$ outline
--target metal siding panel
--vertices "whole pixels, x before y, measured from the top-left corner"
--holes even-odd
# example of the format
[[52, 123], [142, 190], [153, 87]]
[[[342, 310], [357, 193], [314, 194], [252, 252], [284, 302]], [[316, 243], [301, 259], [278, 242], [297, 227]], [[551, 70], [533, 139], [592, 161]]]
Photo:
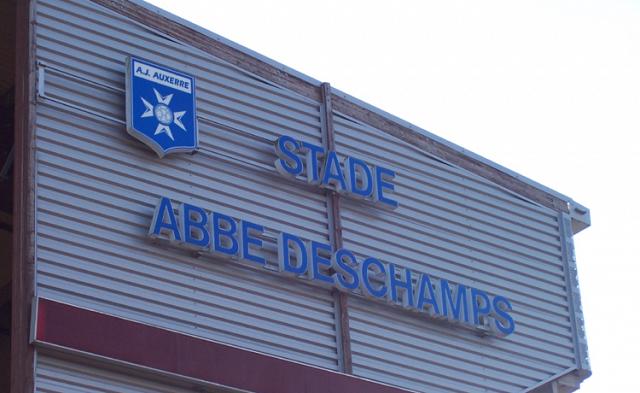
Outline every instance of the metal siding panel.
[[35, 393], [84, 393], [88, 392], [95, 393], [190, 393], [194, 390], [169, 385], [152, 380], [124, 374], [106, 369], [87, 365], [81, 358], [77, 361], [65, 360], [47, 355], [38, 354], [35, 373]]
[[[166, 38], [141, 25], [87, 2], [40, 0], [37, 8], [36, 51], [45, 73], [45, 90], [38, 102], [36, 138], [37, 195], [37, 286], [41, 295], [115, 315], [336, 370], [337, 364], [334, 300], [327, 289], [283, 277], [247, 264], [192, 254], [150, 242], [145, 235], [156, 201], [162, 195], [265, 225], [267, 238], [282, 230], [328, 244], [325, 192], [282, 177], [273, 169], [273, 140], [281, 133], [321, 145], [320, 104], [272, 84], [209, 55]], [[575, 355], [557, 215], [486, 180], [448, 164], [386, 134], [335, 113], [337, 151], [397, 170], [396, 195], [401, 207], [390, 213], [363, 202], [345, 199], [341, 211], [345, 247], [361, 256], [373, 256], [442, 278], [506, 296], [513, 302], [517, 333], [501, 339], [483, 337], [393, 307], [351, 296], [350, 314], [354, 374], [420, 391], [515, 392], [573, 366]], [[196, 155], [159, 159], [124, 132], [124, 61], [131, 53], [196, 75], [201, 149]], [[38, 377], [57, 367], [47, 359], [38, 370]], [[276, 249], [267, 246], [272, 260]]]
[[[66, 53], [59, 48], [75, 48], [72, 58], [81, 63], [96, 63], [103, 66], [96, 75], [101, 80], [106, 80], [123, 85], [116, 73], [103, 74], [105, 68], [109, 69], [119, 64], [118, 58], [129, 54], [133, 51], [141, 51], [179, 65], [192, 72], [207, 71], [202, 80], [211, 81], [218, 75], [232, 81], [220, 86], [229, 89], [247, 84], [250, 89], [246, 94], [261, 95], [260, 91], [272, 91], [281, 98], [292, 100], [291, 109], [305, 111], [307, 107], [317, 105], [314, 101], [299, 95], [277, 87], [262, 79], [200, 51], [164, 38], [146, 26], [142, 26], [109, 11], [104, 12], [95, 4], [73, 0], [57, 1], [41, 0], [37, 19], [42, 22], [37, 33], [39, 40], [54, 41], [47, 44], [47, 50]], [[90, 49], [91, 56], [86, 59], [77, 52], [85, 48]], [[186, 65], [182, 60], [184, 55], [188, 55], [192, 60]], [[69, 35], [74, 36], [73, 42], [65, 42]], [[59, 65], [68, 66], [66, 59], [62, 59]], [[84, 66], [77, 71], [86, 70]]]
[[[39, 21], [49, 21], [49, 23], [40, 24], [40, 28], [51, 29], [37, 37], [39, 40], [53, 37], [66, 38], [67, 31], [76, 33], [73, 42], [67, 42], [63, 39], [56, 40], [61, 44], [76, 48], [75, 59], [85, 59], [80, 54], [87, 44], [92, 56], [88, 59], [98, 59], [102, 63], [111, 67], [118, 64], [118, 57], [129, 54], [133, 49], [157, 56], [193, 71], [201, 70], [211, 74], [221, 74], [229, 79], [247, 83], [259, 90], [269, 90], [281, 97], [309, 106], [316, 105], [315, 101], [287, 90], [276, 87], [270, 82], [247, 72], [231, 64], [220, 60], [208, 54], [177, 42], [170, 38], [166, 38], [150, 27], [132, 21], [122, 16], [91, 3], [75, 0], [54, 1], [50, 0], [40, 0], [37, 15]], [[188, 64], [184, 64], [182, 56], [186, 54], [192, 59]], [[115, 83], [122, 83], [116, 74], [111, 74]], [[57, 32], [63, 36], [57, 36], [52, 32]], [[67, 65], [64, 60], [60, 65]]]
[[429, 392], [433, 389], [451, 392], [516, 392], [564, 369], [567, 362], [571, 361], [570, 356], [557, 356], [553, 347], [539, 348], [514, 344], [511, 339], [483, 338], [463, 330], [458, 331], [448, 326], [441, 324], [383, 305], [376, 305], [354, 298], [351, 303], [350, 317], [354, 370], [356, 375], [380, 380], [419, 391]]
[[[224, 212], [233, 215], [243, 211], [241, 218], [251, 218], [259, 214], [265, 215], [279, 229], [289, 228], [290, 223], [296, 223], [308, 238], [323, 240], [326, 233], [326, 221], [322, 195], [312, 188], [302, 190], [293, 183], [285, 181], [270, 168], [252, 163], [249, 168], [236, 161], [206, 152], [198, 153], [198, 157], [184, 157], [180, 159], [165, 158], [162, 165], [149, 166], [149, 159], [160, 161], [154, 158], [135, 141], [125, 140], [126, 136], [101, 138], [99, 124], [89, 125], [93, 133], [79, 133], [64, 122], [56, 120], [50, 109], [41, 107], [38, 134], [38, 147], [52, 165], [63, 166], [80, 174], [98, 170], [110, 182], [138, 189], [153, 190], [154, 197], [163, 193], [177, 199], [188, 197], [193, 201], [219, 209], [228, 209]], [[221, 197], [213, 204], [206, 191], [217, 194]], [[257, 192], [262, 192], [262, 199], [254, 198]], [[295, 203], [288, 201], [293, 194], [296, 198]], [[126, 149], [126, 145], [135, 145], [135, 149]], [[78, 122], [81, 118], [66, 116]], [[261, 176], [255, 177], [257, 171]]]
[[377, 208], [363, 200], [347, 200], [342, 204], [343, 244], [361, 257], [371, 256], [441, 278], [507, 297], [512, 303], [517, 332], [504, 338], [481, 337], [468, 330], [456, 328], [425, 316], [352, 296], [350, 318], [354, 372], [358, 375], [421, 391], [492, 392], [516, 392], [569, 368], [575, 362], [558, 219], [556, 213], [524, 200], [485, 180], [427, 155], [423, 152], [380, 131], [335, 114], [336, 145], [340, 154], [358, 157], [373, 165], [384, 166], [396, 170], [394, 199], [401, 205], [393, 211]]
[[[331, 369], [337, 369], [337, 356], [333, 298], [327, 289], [277, 275], [244, 262], [223, 260], [207, 255], [195, 259], [192, 253], [152, 243], [146, 235], [155, 204], [161, 195], [264, 225], [267, 243], [272, 242], [276, 232], [285, 231], [326, 243], [328, 238], [325, 198], [322, 191], [281, 177], [273, 166], [273, 139], [283, 131], [318, 145], [321, 139], [319, 104], [263, 81], [203, 53], [164, 38], [141, 26], [85, 1], [40, 1], [37, 7], [36, 52], [45, 76], [43, 97], [39, 97], [36, 124], [37, 210], [37, 286], [41, 295], [126, 318]], [[170, 156], [161, 160], [127, 134], [124, 128], [124, 81], [125, 59], [129, 53], [177, 67], [196, 75], [201, 150], [195, 155]], [[275, 245], [264, 246], [272, 262], [275, 257]]]
[[[503, 188], [473, 174], [446, 163], [440, 159], [432, 157], [420, 149], [372, 127], [351, 119], [334, 111], [336, 134], [336, 143], [340, 145], [342, 149], [361, 155], [370, 155], [380, 157], [393, 164], [395, 168], [403, 167], [411, 172], [415, 172], [429, 176], [430, 180], [437, 179], [444, 182], [446, 189], [463, 196], [467, 197], [467, 188], [473, 188], [482, 194], [493, 198], [487, 198], [487, 207], [484, 211], [498, 211], [500, 217], [506, 210], [518, 216], [528, 218], [535, 223], [547, 224], [538, 228], [542, 229], [546, 227], [548, 231], [554, 232], [553, 227], [557, 225], [557, 219], [553, 211], [528, 202]], [[501, 202], [507, 202], [509, 206], [502, 206]], [[525, 226], [533, 223], [526, 222]]]

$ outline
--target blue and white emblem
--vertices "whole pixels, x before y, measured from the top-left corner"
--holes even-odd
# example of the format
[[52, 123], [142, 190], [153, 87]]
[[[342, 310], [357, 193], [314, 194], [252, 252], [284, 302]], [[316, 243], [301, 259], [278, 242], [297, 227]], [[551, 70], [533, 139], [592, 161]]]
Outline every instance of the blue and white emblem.
[[198, 136], [196, 116], [195, 81], [194, 77], [147, 61], [131, 57], [128, 60], [126, 82], [127, 116], [127, 132], [144, 143], [152, 149], [161, 157], [167, 154], [177, 152], [192, 152], [198, 148]]

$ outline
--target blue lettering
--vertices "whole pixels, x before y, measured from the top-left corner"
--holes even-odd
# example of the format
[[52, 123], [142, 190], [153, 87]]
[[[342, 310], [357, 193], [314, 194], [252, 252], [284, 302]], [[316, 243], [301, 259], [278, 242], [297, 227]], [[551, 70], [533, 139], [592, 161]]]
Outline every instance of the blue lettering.
[[241, 223], [241, 257], [242, 259], [263, 265], [267, 264], [265, 258], [261, 256], [251, 254], [250, 245], [254, 245], [258, 248], [262, 248], [263, 243], [261, 239], [253, 236], [260, 235], [264, 232], [264, 227], [244, 220]]
[[511, 311], [512, 307], [509, 301], [505, 297], [501, 296], [496, 296], [493, 300], [493, 306], [495, 314], [495, 325], [498, 330], [505, 335], [508, 335], [514, 332], [515, 328], [515, 323], [513, 319], [507, 311]]
[[[389, 300], [397, 304], [400, 299], [400, 295], [402, 298], [401, 300], [404, 307], [413, 307], [414, 305], [411, 272], [410, 268], [404, 268], [404, 279], [400, 278], [399, 280], [396, 274], [396, 266], [392, 263], [388, 265], [389, 269], [389, 273], [387, 276], [387, 285], [390, 289], [388, 295]], [[398, 272], [398, 276], [402, 276], [402, 273]]]
[[311, 184], [320, 184], [319, 171], [319, 158], [323, 156], [325, 151], [323, 147], [312, 144], [307, 142], [301, 141], [300, 143], [302, 147], [306, 152], [305, 156], [306, 158], [306, 170], [307, 182]]
[[355, 255], [347, 249], [342, 248], [337, 250], [332, 257], [332, 268], [336, 271], [335, 276], [337, 278], [337, 282], [340, 287], [347, 290], [354, 290], [358, 288], [360, 283], [357, 271], [357, 261]]
[[205, 248], [209, 246], [210, 236], [207, 228], [208, 216], [205, 210], [199, 207], [185, 203], [182, 206], [182, 213], [180, 217], [180, 223], [181, 231], [184, 237], [184, 243], [196, 248]]
[[279, 158], [275, 162], [275, 166], [279, 173], [285, 176], [290, 176], [294, 177], [302, 173], [303, 169], [303, 165], [302, 161], [296, 153], [298, 145], [295, 139], [289, 136], [283, 135], [276, 140], [275, 147], [276, 153]]
[[135, 73], [138, 74], [142, 74], [146, 76], [150, 75], [149, 74], [149, 70], [148, 69], [144, 70], [143, 69], [141, 66], [138, 66], [136, 69]]
[[489, 297], [487, 293], [481, 290], [475, 288], [471, 288], [471, 297], [472, 305], [473, 323], [476, 325], [484, 325], [484, 318], [490, 314], [491, 310], [491, 302]]
[[384, 191], [388, 190], [392, 193], [395, 189], [395, 185], [389, 181], [395, 177], [395, 172], [389, 169], [381, 167], [375, 167], [375, 173], [376, 191], [374, 196], [374, 200], [385, 205], [389, 208], [394, 209], [398, 207], [398, 202], [384, 195]]
[[[417, 307], [418, 311], [422, 311], [427, 304], [432, 310], [434, 314], [440, 314], [439, 308], [432, 284], [428, 274], [423, 273], [420, 278], [415, 297], [417, 300]], [[428, 289], [428, 298], [425, 296]]]
[[170, 200], [166, 197], [162, 197], [155, 210], [149, 232], [149, 236], [156, 238], [166, 237], [171, 241], [181, 241], [181, 236], [177, 220]]
[[[298, 275], [304, 274], [307, 269], [307, 254], [305, 244], [299, 237], [283, 232], [281, 232], [278, 239], [278, 258], [279, 270], [283, 272]], [[294, 265], [291, 259], [291, 252], [290, 245], [293, 245], [293, 251], [297, 265]]]
[[375, 166], [371, 167], [363, 160], [347, 156], [344, 161], [344, 166], [340, 163], [337, 152], [332, 150], [327, 151], [321, 146], [311, 143], [297, 140], [291, 136], [281, 135], [275, 141], [275, 151], [278, 158], [275, 161], [275, 167], [280, 174], [290, 177], [297, 177], [304, 171], [309, 184], [318, 184], [323, 187], [333, 189], [340, 193], [346, 193], [356, 198], [371, 199], [375, 203], [385, 208], [394, 209], [398, 207], [398, 202], [390, 196], [395, 190], [393, 179], [397, 176], [394, 171], [387, 168]]
[[347, 188], [337, 154], [335, 151], [329, 151], [326, 157], [326, 161], [323, 169], [322, 180], [322, 184], [326, 187], [333, 185], [338, 192], [345, 190]]
[[[345, 170], [346, 180], [349, 192], [358, 197], [366, 198], [370, 196], [373, 190], [373, 180], [371, 171], [366, 163], [362, 160], [348, 156], [345, 161]], [[360, 174], [361, 183], [361, 187], [359, 187], [358, 174]]]
[[[330, 259], [320, 254], [323, 253], [330, 256], [332, 251], [331, 246], [319, 242], [311, 241], [310, 254], [311, 268], [308, 272], [310, 278], [316, 280], [332, 284], [334, 284], [333, 277], [324, 273], [323, 271], [331, 267], [331, 259]], [[322, 265], [325, 269], [321, 268]]]
[[212, 251], [224, 256], [234, 256], [238, 254], [239, 248], [238, 242], [235, 237], [237, 229], [237, 224], [233, 218], [220, 213], [215, 213], [214, 211], [212, 221], [213, 247]]
[[[448, 281], [443, 279], [440, 284], [441, 284], [442, 302], [443, 316], [460, 321], [460, 314], [462, 311], [465, 322], [469, 322], [467, 304], [466, 291], [466, 287], [461, 284], [457, 285], [456, 292], [456, 304], [453, 303], [452, 295]], [[451, 316], [449, 313], [449, 305], [451, 309]]]
[[[419, 311], [482, 328], [488, 328], [500, 337], [515, 332], [516, 324], [511, 312], [513, 308], [508, 299], [502, 296], [491, 297], [486, 291], [460, 284], [453, 284], [444, 278], [434, 283], [428, 274], [412, 272], [408, 267], [401, 267], [392, 263], [388, 264], [370, 256], [360, 263], [353, 252], [343, 247], [332, 253], [331, 246], [322, 242], [308, 241], [289, 233], [281, 232], [277, 241], [278, 267], [280, 272], [306, 278], [333, 285], [340, 290], [349, 290]], [[235, 257], [267, 267], [267, 258], [261, 254], [265, 228], [249, 221], [237, 221], [232, 217], [220, 213], [212, 212], [188, 203], [181, 204], [177, 215], [169, 198], [161, 197], [156, 207], [149, 230], [149, 236], [168, 240], [191, 249], [206, 249], [215, 254], [230, 257]], [[347, 159], [344, 164], [350, 169], [350, 175], [367, 176], [363, 171], [356, 175], [356, 169], [364, 171], [367, 164], [363, 161]], [[338, 166], [336, 152], [330, 152], [328, 159]], [[360, 183], [354, 185], [350, 176], [348, 185], [364, 191]]]
[[387, 288], [384, 284], [380, 285], [377, 289], [373, 287], [369, 276], [371, 272], [369, 268], [374, 265], [378, 270], [373, 274], [386, 274], [384, 266], [382, 262], [374, 258], [368, 258], [363, 261], [361, 268], [361, 289], [363, 294], [378, 298], [384, 297], [387, 292]]

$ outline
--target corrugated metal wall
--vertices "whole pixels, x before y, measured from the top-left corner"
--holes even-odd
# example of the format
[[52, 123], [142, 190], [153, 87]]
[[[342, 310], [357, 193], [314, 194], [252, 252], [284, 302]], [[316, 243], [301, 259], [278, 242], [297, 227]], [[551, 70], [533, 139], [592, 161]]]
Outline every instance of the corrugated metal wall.
[[483, 179], [429, 157], [416, 148], [396, 140], [380, 131], [335, 114], [336, 145], [341, 153], [361, 157], [373, 164], [397, 170], [395, 197], [401, 206], [396, 210], [366, 209], [361, 201], [345, 201], [342, 206], [344, 246], [367, 256], [372, 256], [441, 278], [507, 297], [513, 305], [517, 332], [504, 338], [482, 338], [470, 332], [434, 323], [420, 314], [414, 315], [369, 301], [353, 301], [350, 316], [354, 373], [421, 391], [466, 392], [510, 392], [519, 391], [570, 367], [574, 362], [574, 357], [564, 277], [559, 228], [556, 213], [522, 200]]
[[[41, 1], [37, 3], [36, 50], [44, 72], [44, 97], [39, 100], [36, 125], [37, 195], [37, 285], [39, 295], [131, 319], [336, 370], [337, 362], [333, 300], [330, 292], [264, 272], [257, 272], [246, 264], [205, 257], [195, 258], [187, 252], [151, 244], [146, 235], [154, 208], [161, 195], [264, 225], [271, 235], [286, 229], [310, 239], [327, 242], [328, 234], [324, 193], [316, 189], [303, 187], [278, 175], [273, 166], [272, 139], [284, 132], [320, 145], [321, 134], [319, 104], [264, 82], [204, 54], [154, 34], [149, 30], [84, 1]], [[124, 131], [124, 79], [126, 56], [135, 55], [192, 73], [196, 76], [201, 149], [197, 154], [160, 159]]]
[[170, 385], [165, 383], [106, 369], [101, 366], [92, 366], [46, 355], [39, 355], [37, 359], [35, 393], [188, 393], [192, 390]]
[[[240, 263], [193, 255], [150, 242], [146, 235], [154, 207], [161, 195], [264, 225], [270, 237], [282, 230], [328, 243], [327, 205], [323, 191], [282, 177], [275, 172], [272, 141], [281, 133], [321, 145], [321, 124], [319, 104], [261, 79], [88, 2], [77, 0], [40, 0], [36, 9], [36, 53], [44, 78], [37, 107], [36, 145], [37, 295], [118, 316], [331, 369], [338, 369], [333, 299], [329, 291]], [[337, 151], [397, 170], [396, 197], [401, 206], [393, 212], [373, 207], [366, 202], [344, 198], [341, 206], [344, 246], [359, 253], [507, 297], [512, 303], [517, 332], [505, 338], [481, 337], [471, 331], [433, 322], [420, 315], [351, 295], [349, 308], [354, 374], [419, 391], [441, 392], [515, 392], [544, 380], [574, 365], [575, 357], [557, 213], [524, 200], [483, 179], [440, 161], [382, 132], [335, 113]], [[127, 55], [137, 56], [191, 73], [196, 76], [201, 149], [197, 154], [157, 159], [154, 153], [126, 133], [124, 123], [124, 74]], [[41, 387], [58, 370], [75, 368], [40, 357], [36, 381]]]

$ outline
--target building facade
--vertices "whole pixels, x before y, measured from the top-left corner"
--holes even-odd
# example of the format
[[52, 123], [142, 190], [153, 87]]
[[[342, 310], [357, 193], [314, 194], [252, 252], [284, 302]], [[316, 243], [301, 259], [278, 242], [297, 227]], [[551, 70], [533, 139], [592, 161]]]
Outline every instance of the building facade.
[[10, 295], [5, 303], [11, 305], [11, 391], [62, 392], [571, 392], [590, 374], [573, 247], [572, 235], [589, 226], [589, 210], [570, 199], [321, 83], [145, 3], [120, 0], [34, 0], [3, 5], [15, 17], [15, 70], [1, 87], [12, 90], [13, 133], [11, 202], [7, 202], [6, 237], [12, 240]]

